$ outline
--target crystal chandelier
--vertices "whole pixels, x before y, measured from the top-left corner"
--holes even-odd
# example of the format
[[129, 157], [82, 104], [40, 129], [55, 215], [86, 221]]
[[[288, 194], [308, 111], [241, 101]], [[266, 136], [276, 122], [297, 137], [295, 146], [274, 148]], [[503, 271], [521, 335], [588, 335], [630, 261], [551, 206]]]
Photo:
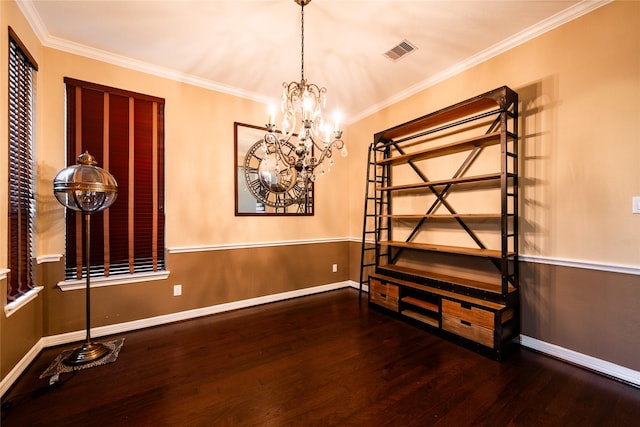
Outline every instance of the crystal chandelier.
[[[333, 148], [340, 150], [343, 157], [347, 156], [346, 144], [341, 140], [342, 134], [340, 128], [339, 117], [335, 116], [333, 124], [325, 120], [323, 110], [326, 105], [326, 88], [306, 81], [304, 73], [304, 7], [312, 0], [294, 0], [301, 8], [301, 78], [300, 82], [283, 83], [282, 99], [280, 107], [282, 118], [280, 132], [275, 124], [276, 114], [275, 107], [269, 111], [269, 121], [264, 139], [264, 151], [267, 156], [275, 156], [274, 161], [282, 167], [295, 170], [296, 179], [300, 182], [315, 182], [319, 170], [321, 175], [330, 170], [334, 162], [333, 158]], [[298, 128], [298, 142], [294, 146], [293, 154], [288, 155], [286, 147], [292, 145], [288, 142], [295, 133]], [[326, 160], [328, 165], [323, 164]]]

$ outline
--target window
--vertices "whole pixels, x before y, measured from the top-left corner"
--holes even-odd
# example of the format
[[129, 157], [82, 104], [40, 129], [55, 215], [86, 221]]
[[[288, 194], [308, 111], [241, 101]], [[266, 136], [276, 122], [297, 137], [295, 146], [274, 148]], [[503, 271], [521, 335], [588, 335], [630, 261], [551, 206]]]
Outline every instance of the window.
[[[165, 269], [164, 214], [164, 99], [76, 80], [65, 77], [67, 101], [67, 165], [75, 164], [79, 154], [87, 151], [94, 156], [99, 166], [110, 172], [118, 182], [118, 197], [109, 209], [92, 215], [90, 259], [92, 276], [108, 276], [161, 271]], [[66, 247], [65, 276], [67, 280], [83, 278], [83, 239], [82, 214], [66, 209]]]
[[9, 268], [7, 294], [7, 302], [12, 302], [33, 288], [33, 244], [35, 211], [33, 149], [34, 83], [37, 64], [28, 52], [13, 30], [9, 27], [9, 106], [8, 110], [9, 144], [8, 214], [9, 220], [8, 245], [9, 249], [8, 258]]

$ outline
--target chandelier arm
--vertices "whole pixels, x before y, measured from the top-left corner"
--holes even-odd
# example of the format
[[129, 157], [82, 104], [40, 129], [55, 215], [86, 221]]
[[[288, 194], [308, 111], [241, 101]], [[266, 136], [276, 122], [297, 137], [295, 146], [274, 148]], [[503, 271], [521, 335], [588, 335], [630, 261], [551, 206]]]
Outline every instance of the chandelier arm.
[[319, 158], [317, 159], [317, 163], [320, 164], [326, 159], [324, 158], [331, 158], [333, 155], [332, 150], [334, 147], [338, 149], [340, 149], [344, 146], [344, 142], [343, 141], [339, 139], [335, 139], [330, 143], [322, 150]]
[[295, 159], [290, 156], [286, 156], [283, 150], [283, 146], [287, 144], [290, 138], [283, 139], [281, 140], [275, 133], [269, 132], [265, 135], [265, 142], [268, 146], [270, 144], [275, 145], [276, 149], [271, 153], [266, 154], [274, 154], [289, 167], [293, 167], [295, 164]]
[[[314, 148], [321, 152], [323, 151], [324, 147], [317, 143], [316, 138], [315, 138], [310, 134], [309, 138], [310, 138], [313, 144]], [[327, 145], [325, 144], [324, 144], [324, 140], [322, 145]]]
[[326, 150], [324, 150], [321, 154], [320, 158], [316, 160], [317, 165], [322, 165], [326, 157], [332, 157], [326, 153], [329, 151], [330, 153], [330, 150]]
[[318, 165], [319, 164], [322, 164], [327, 157], [332, 157], [331, 148], [330, 146], [329, 146], [322, 151], [320, 156], [317, 160]]
[[283, 140], [284, 142], [288, 142], [293, 135], [295, 131], [295, 126], [293, 126], [291, 130], [286, 133], [283, 133]]
[[289, 168], [294, 167], [296, 163], [296, 159], [292, 155], [288, 156], [284, 154], [283, 146], [290, 145], [289, 141], [293, 133], [289, 134], [289, 135], [282, 139], [276, 137], [277, 142], [278, 146], [278, 152], [279, 156], [283, 161]]
[[291, 116], [292, 123], [288, 130], [285, 132], [282, 128], [281, 132], [284, 142], [288, 142], [295, 132], [295, 129], [297, 125], [297, 122], [295, 114]]
[[292, 118], [293, 122], [290, 130], [285, 133], [284, 131], [282, 134], [282, 139], [281, 139], [274, 135], [276, 139], [278, 142], [278, 148], [281, 148], [281, 143], [284, 144], [288, 143], [292, 136], [294, 135], [297, 122], [296, 118], [294, 114]]

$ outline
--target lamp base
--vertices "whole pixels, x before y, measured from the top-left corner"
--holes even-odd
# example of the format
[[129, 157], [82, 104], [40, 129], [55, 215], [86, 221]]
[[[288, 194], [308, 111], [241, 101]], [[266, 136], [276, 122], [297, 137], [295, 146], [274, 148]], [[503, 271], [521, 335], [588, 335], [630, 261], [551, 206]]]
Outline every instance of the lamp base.
[[81, 347], [74, 349], [72, 353], [63, 361], [64, 364], [74, 366], [85, 364], [99, 359], [109, 354], [110, 350], [107, 346], [101, 343], [86, 342]]

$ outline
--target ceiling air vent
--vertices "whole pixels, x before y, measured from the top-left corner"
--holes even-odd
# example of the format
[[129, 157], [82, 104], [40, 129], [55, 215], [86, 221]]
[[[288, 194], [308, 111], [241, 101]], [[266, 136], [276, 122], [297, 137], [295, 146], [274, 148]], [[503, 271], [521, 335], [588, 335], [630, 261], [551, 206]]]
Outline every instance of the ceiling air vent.
[[396, 61], [417, 49], [417, 47], [405, 39], [397, 45], [385, 53], [384, 54], [386, 57], [394, 61]]

